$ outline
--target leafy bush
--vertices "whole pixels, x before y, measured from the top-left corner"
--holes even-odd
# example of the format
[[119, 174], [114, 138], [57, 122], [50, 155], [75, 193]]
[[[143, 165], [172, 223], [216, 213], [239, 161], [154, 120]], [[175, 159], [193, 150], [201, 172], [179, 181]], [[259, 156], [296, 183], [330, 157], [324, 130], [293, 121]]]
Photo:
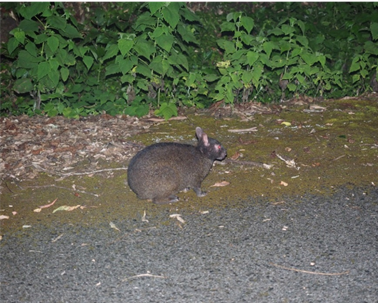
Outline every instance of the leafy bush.
[[114, 22], [105, 23], [105, 19], [97, 12], [95, 21], [100, 27], [92, 27], [87, 33], [62, 6], [52, 6], [48, 3], [32, 3], [18, 7], [18, 12], [23, 18], [18, 27], [11, 32], [12, 37], [7, 44], [9, 55], [15, 59], [13, 66], [13, 75], [16, 79], [13, 88], [17, 94], [30, 94], [34, 100], [33, 111], [40, 112], [42, 103], [44, 112], [51, 116], [62, 114], [67, 117], [77, 117], [89, 114], [96, 114], [103, 111], [113, 114], [123, 113], [140, 116], [147, 114], [151, 104], [159, 108], [155, 113], [167, 118], [178, 113], [176, 104], [201, 106], [201, 95], [206, 96], [207, 90], [194, 82], [204, 82], [200, 74], [190, 73], [186, 54], [188, 45], [196, 42], [190, 23], [198, 19], [181, 3], [148, 3], [140, 7], [140, 16], [131, 27], [132, 33], [116, 33], [107, 29], [114, 27]]
[[[324, 46], [326, 39], [327, 30], [323, 28], [324, 32], [320, 32], [311, 27], [311, 22], [304, 22], [293, 17], [285, 17], [273, 27], [270, 20], [262, 24], [259, 29], [255, 30], [256, 35], [250, 34], [255, 27], [254, 19], [239, 13], [229, 13], [226, 20], [221, 26], [221, 31], [227, 35], [217, 41], [219, 47], [225, 51], [224, 61], [219, 61], [217, 65], [222, 76], [218, 82], [216, 88], [215, 100], [224, 100], [228, 103], [233, 103], [237, 101], [247, 101], [251, 99], [270, 102], [279, 99], [279, 94], [283, 100], [285, 95], [304, 94], [313, 96], [340, 97], [346, 94], [356, 94], [367, 89], [366, 80], [377, 67], [378, 43], [372, 41], [377, 40], [378, 30], [377, 23], [367, 21], [377, 13], [370, 14], [364, 13], [360, 26], [370, 23], [370, 31], [366, 28], [362, 31], [355, 31], [348, 40], [358, 40], [358, 44], [349, 46], [349, 52], [353, 47], [354, 53], [348, 52], [348, 56], [353, 57], [348, 74], [343, 72], [343, 67], [346, 63], [344, 52], [323, 53], [331, 49]], [[333, 43], [332, 47], [336, 47]]]
[[232, 12], [225, 15], [212, 12], [212, 7], [218, 11], [231, 11], [236, 3], [209, 4], [208, 11], [194, 13], [183, 3], [172, 2], [128, 3], [95, 3], [75, 4], [84, 8], [82, 16], [85, 21], [79, 24], [70, 12], [70, 4], [46, 3], [18, 3], [11, 7], [20, 18], [19, 26], [10, 32], [11, 37], [2, 52], [2, 86], [1, 115], [26, 113], [30, 115], [44, 113], [50, 116], [59, 115], [76, 118], [82, 116], [106, 112], [112, 115], [123, 114], [142, 116], [155, 108], [155, 114], [167, 118], [176, 115], [179, 106], [194, 106], [202, 108], [220, 100], [229, 103], [254, 101], [273, 102], [300, 94], [330, 98], [359, 94], [370, 89], [369, 82], [373, 76], [377, 77], [378, 38], [378, 7], [373, 3], [326, 3], [309, 5], [300, 3], [275, 3], [253, 4], [254, 12], [250, 14], [247, 10], [252, 4], [237, 4], [247, 13]]

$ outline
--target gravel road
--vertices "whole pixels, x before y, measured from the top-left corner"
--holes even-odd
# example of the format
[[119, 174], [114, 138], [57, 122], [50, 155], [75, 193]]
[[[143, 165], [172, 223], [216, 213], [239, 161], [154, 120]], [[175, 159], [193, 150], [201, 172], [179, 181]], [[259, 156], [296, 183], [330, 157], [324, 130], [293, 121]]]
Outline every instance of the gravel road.
[[42, 225], [16, 232], [4, 234], [0, 246], [0, 268], [1, 302], [219, 302], [354, 302], [378, 303], [378, 188], [339, 189], [331, 196], [282, 197], [282, 203], [273, 203], [263, 198], [246, 201], [234, 201], [226, 208], [209, 209], [209, 213], [193, 213], [190, 209], [179, 211], [184, 223], [170, 217], [165, 207], [160, 205], [162, 212], [144, 222], [140, 220], [127, 220], [114, 222], [119, 231], [106, 224], [88, 227], [81, 225], [63, 225], [57, 222], [47, 227]]

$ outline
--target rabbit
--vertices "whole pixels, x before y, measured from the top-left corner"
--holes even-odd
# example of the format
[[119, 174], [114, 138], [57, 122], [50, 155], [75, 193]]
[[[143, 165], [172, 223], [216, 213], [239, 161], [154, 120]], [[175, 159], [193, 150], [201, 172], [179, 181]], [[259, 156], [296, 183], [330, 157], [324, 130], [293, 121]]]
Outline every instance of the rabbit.
[[165, 143], [159, 143], [148, 146], [136, 154], [129, 163], [128, 170], [128, 185], [139, 199], [152, 199], [153, 203], [161, 204], [177, 202], [180, 199], [175, 195], [179, 192], [184, 190], [193, 189], [199, 198], [207, 194], [201, 190], [201, 184], [209, 172], [213, 164], [214, 160], [223, 160], [227, 155], [226, 149], [216, 140], [208, 137], [200, 127], [196, 127], [196, 135], [198, 139], [198, 144], [196, 146], [171, 142]]

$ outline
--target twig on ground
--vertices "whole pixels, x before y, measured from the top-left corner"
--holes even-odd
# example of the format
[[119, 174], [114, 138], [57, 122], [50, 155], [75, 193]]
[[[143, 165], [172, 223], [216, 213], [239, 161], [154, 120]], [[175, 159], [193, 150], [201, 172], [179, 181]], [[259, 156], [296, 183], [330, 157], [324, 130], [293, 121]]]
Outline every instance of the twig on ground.
[[267, 169], [269, 169], [274, 165], [271, 165], [259, 162], [247, 161], [245, 161], [233, 160], [229, 158], [225, 160], [222, 162], [229, 163], [234, 163], [240, 165], [247, 165], [259, 167]]
[[85, 172], [75, 172], [59, 174], [61, 176], [67, 177], [68, 176], [73, 176], [88, 175], [98, 173], [110, 171], [127, 170], [127, 168], [112, 168], [110, 169], [104, 169], [91, 171]]
[[317, 272], [302, 270], [294, 268], [292, 268], [276, 264], [270, 262], [269, 264], [270, 264], [279, 268], [282, 268], [288, 270], [305, 273], [319, 275], [333, 276], [349, 274], [349, 270], [344, 272], [334, 273], [329, 273]]
[[146, 277], [161, 278], [165, 279], [167, 277], [163, 276], [153, 275], [148, 272], [145, 274], [141, 274], [129, 277], [129, 278], [122, 279], [121, 281], [124, 282], [128, 280], [134, 279], [135, 278]]
[[[44, 188], [53, 187], [61, 189], [69, 190], [72, 191], [72, 189], [60, 186], [54, 185], [56, 184], [52, 184], [50, 185], [33, 186], [25, 186], [25, 188]], [[80, 190], [75, 189], [75, 190], [73, 191], [78, 192], [85, 194], [92, 195], [96, 197], [99, 197], [99, 194], [97, 194]]]

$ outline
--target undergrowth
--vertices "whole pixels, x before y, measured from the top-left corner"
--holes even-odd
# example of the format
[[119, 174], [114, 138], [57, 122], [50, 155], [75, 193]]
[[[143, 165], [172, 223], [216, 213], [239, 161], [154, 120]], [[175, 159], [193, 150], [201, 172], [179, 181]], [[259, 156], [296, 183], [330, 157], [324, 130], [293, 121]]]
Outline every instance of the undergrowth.
[[68, 4], [43, 2], [45, 3], [26, 3], [0, 4], [4, 9], [18, 18], [18, 26], [10, 32], [8, 42], [1, 47], [1, 115], [35, 114], [58, 115], [74, 118], [106, 112], [111, 115], [126, 114], [141, 117], [153, 109], [155, 114], [167, 119], [176, 115], [179, 107], [192, 107], [203, 108], [219, 101], [231, 104], [239, 102], [276, 102], [299, 95], [328, 98], [337, 98], [371, 91], [371, 82], [377, 80], [378, 44], [378, 13], [378, 6], [373, 3], [267, 3], [263, 4], [239, 3], [198, 3], [189, 8], [183, 3], [176, 2], [124, 3], [86, 3], [78, 4], [81, 14], [73, 15], [77, 8]]

